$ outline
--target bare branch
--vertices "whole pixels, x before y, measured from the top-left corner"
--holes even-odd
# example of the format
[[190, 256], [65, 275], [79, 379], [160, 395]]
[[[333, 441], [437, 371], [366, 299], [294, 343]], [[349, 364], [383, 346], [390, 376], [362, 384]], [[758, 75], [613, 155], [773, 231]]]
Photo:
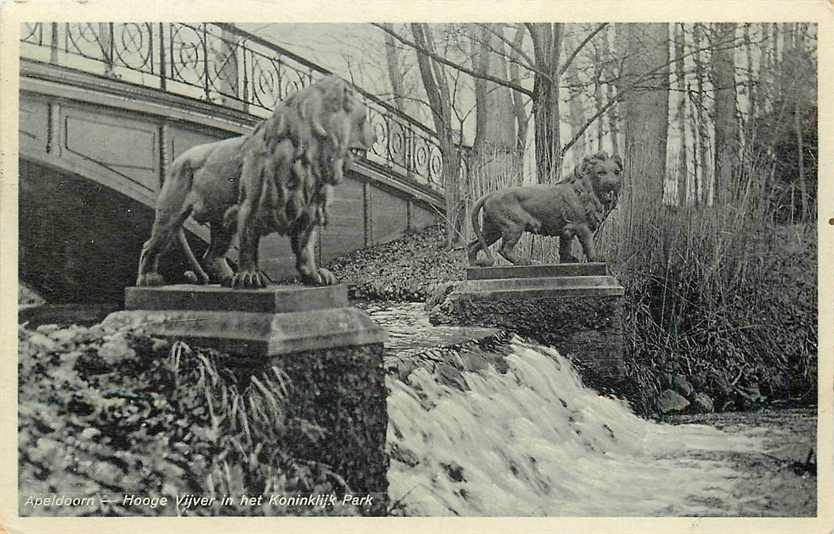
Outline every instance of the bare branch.
[[[515, 54], [515, 56], [525, 60], [526, 63], [517, 62], [518, 64], [535, 72], [535, 62], [523, 49], [521, 45], [521, 40], [514, 39], [512, 42], [504, 36], [501, 32], [497, 32], [487, 24], [478, 23], [476, 25], [484, 29], [505, 43], [511, 51], [509, 55], [503, 54], [511, 60]], [[488, 45], [489, 44], [479, 40], [480, 43], [489, 48], [496, 53], [502, 53]], [[517, 32], [517, 34], [521, 31], [520, 27]]]
[[578, 54], [595, 36], [609, 25], [609, 23], [602, 23], [589, 34], [566, 59], [560, 70], [560, 75], [564, 74], [568, 67], [574, 60]]
[[379, 23], [370, 23], [374, 26], [387, 33], [391, 34], [394, 38], [407, 45], [432, 58], [437, 62], [474, 77], [484, 79], [522, 93], [531, 97], [533, 96], [533, 92], [519, 85], [514, 84], [486, 74], [482, 75], [462, 65], [453, 62], [421, 46], [413, 41], [407, 39], [394, 32], [387, 29]]

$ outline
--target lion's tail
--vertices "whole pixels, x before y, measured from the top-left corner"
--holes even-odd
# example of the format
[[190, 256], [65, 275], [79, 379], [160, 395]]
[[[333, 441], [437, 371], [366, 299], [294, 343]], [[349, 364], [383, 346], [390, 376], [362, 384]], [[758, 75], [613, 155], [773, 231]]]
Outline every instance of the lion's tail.
[[[192, 190], [194, 172], [191, 159], [187, 157], [174, 159], [162, 188], [167, 188], [171, 193], [167, 194], [160, 194], [160, 198], [166, 199], [169, 203], [168, 205], [161, 205], [156, 208], [159, 210], [170, 210], [175, 206], [185, 206], [187, 194]], [[194, 254], [188, 242], [182, 225], [191, 213], [191, 209], [189, 208], [176, 216], [180, 219], [175, 238], [197, 276], [207, 283], [208, 276]], [[174, 193], [171, 189], [176, 189], [175, 195]]]
[[478, 199], [473, 206], [471, 210], [471, 223], [473, 231], [477, 238], [479, 245], [491, 262], [492, 258], [480, 227], [479, 220], [479, 213], [490, 194], [488, 193]]

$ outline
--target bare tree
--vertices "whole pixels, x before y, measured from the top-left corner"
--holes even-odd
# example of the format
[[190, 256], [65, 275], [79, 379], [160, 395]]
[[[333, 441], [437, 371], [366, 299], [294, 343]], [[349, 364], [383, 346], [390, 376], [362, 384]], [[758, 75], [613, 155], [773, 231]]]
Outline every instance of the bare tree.
[[[516, 113], [510, 89], [505, 86], [500, 86], [482, 78], [475, 78], [476, 113], [476, 129], [470, 162], [470, 176], [480, 179], [480, 183], [492, 190], [510, 184], [518, 179], [521, 174], [522, 161], [516, 149], [517, 142], [516, 131]], [[472, 26], [472, 57], [475, 70], [482, 75], [487, 74], [500, 79], [508, 80], [508, 72], [502, 26], [494, 24]], [[475, 193], [479, 195], [486, 191], [482, 190]]]
[[677, 198], [677, 205], [686, 206], [689, 186], [689, 178], [687, 160], [687, 150], [686, 105], [687, 101], [685, 96], [686, 86], [686, 79], [684, 67], [685, 45], [685, 35], [682, 24], [675, 24], [675, 34], [674, 44], [676, 60], [675, 67], [675, 76], [678, 93], [677, 115], [678, 129], [681, 141], [681, 147], [678, 155]]
[[534, 81], [533, 111], [535, 130], [536, 163], [539, 183], [551, 183], [558, 180], [563, 153], [560, 138], [561, 129], [559, 89], [561, 55], [563, 31], [563, 23], [532, 23], [527, 25], [533, 44], [536, 74]]
[[[714, 176], [714, 201], [718, 204], [725, 204], [731, 201], [734, 188], [733, 180], [738, 164], [739, 153], [737, 140], [738, 134], [738, 124], [736, 116], [735, 48], [723, 45], [713, 46], [712, 61], [713, 86], [715, 106], [715, 138], [716, 152]], [[736, 28], [735, 23], [716, 23], [712, 32], [713, 44], [733, 41]]]
[[[569, 112], [568, 115], [571, 128], [571, 135], [575, 135], [578, 131], [584, 125], [586, 121], [581, 84], [577, 67], [575, 60], [566, 67], [566, 80], [570, 87], [577, 88], [571, 91], [568, 103]], [[579, 156], [579, 157], [586, 152], [584, 135], [577, 140], [574, 146]], [[574, 49], [575, 46], [572, 38], [566, 37], [565, 42], [569, 49]], [[599, 123], [604, 122], [600, 120]]]
[[[400, 65], [399, 50], [392, 36], [388, 33], [384, 33], [386, 62], [388, 78], [391, 85], [394, 104], [401, 113], [406, 113], [402, 76], [400, 69]], [[393, 33], [393, 24], [382, 24], [386, 27]]]
[[463, 241], [463, 226], [464, 212], [462, 202], [460, 175], [460, 156], [452, 125], [452, 98], [447, 76], [443, 66], [432, 58], [438, 57], [430, 27], [426, 24], [412, 23], [411, 29], [417, 48], [418, 66], [429, 103], [443, 161], [443, 179], [446, 201], [446, 247], [451, 248]]
[[624, 111], [626, 184], [624, 190], [624, 203], [626, 207], [626, 227], [630, 227], [632, 218], [639, 214], [641, 207], [662, 203], [663, 187], [666, 174], [666, 150], [668, 123], [669, 44], [668, 46], [668, 24], [631, 24], [616, 24], [618, 49], [624, 53], [621, 64], [618, 93], [624, 95], [621, 106]]

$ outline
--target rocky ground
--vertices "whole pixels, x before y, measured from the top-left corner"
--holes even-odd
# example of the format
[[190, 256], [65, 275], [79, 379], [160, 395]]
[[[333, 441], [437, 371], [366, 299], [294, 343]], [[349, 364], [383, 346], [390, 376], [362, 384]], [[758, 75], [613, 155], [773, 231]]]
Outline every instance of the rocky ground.
[[444, 232], [442, 225], [434, 225], [420, 232], [409, 234], [399, 239], [365, 249], [361, 249], [336, 259], [327, 266], [342, 281], [349, 284], [351, 299], [411, 302], [424, 302], [430, 297], [435, 287], [448, 281], [464, 279], [467, 265], [464, 250], [447, 251], [442, 247]]

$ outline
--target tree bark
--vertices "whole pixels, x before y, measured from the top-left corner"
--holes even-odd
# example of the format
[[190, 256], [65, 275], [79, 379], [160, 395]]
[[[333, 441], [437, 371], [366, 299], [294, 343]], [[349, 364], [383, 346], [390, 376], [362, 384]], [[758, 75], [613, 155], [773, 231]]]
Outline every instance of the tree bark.
[[[524, 170], [523, 160], [527, 144], [527, 136], [529, 124], [529, 117], [525, 108], [524, 95], [516, 91], [512, 91], [513, 108], [516, 124], [516, 146], [517, 156], [521, 162], [519, 172], [519, 183], [523, 183], [524, 179], [523, 169]], [[521, 78], [518, 62], [521, 58], [516, 49], [520, 49], [523, 43], [525, 28], [519, 24], [515, 31], [513, 42], [510, 52], [511, 61], [509, 67], [510, 80], [513, 85], [521, 85]]]
[[678, 104], [677, 113], [678, 129], [680, 137], [680, 150], [678, 154], [677, 204], [682, 207], [686, 205], [688, 196], [689, 182], [687, 159], [686, 96], [686, 79], [684, 67], [685, 41], [685, 35], [682, 24], [675, 24], [675, 49], [676, 61], [675, 68]]
[[[625, 51], [618, 90], [620, 94], [625, 94], [622, 101], [625, 135], [625, 180], [622, 204], [625, 208], [626, 227], [631, 229], [634, 218], [639, 218], [642, 210], [662, 203], [664, 182], [666, 174], [666, 157], [669, 111], [668, 96], [669, 72], [668, 67], [657, 68], [669, 64], [668, 24], [639, 24], [629, 23], [616, 25], [618, 49]], [[646, 76], [651, 70], [652, 76]]]
[[733, 182], [739, 162], [738, 137], [738, 126], [736, 114], [735, 66], [734, 49], [725, 43], [732, 40], [736, 25], [732, 23], [716, 23], [713, 34], [713, 43], [719, 44], [712, 52], [712, 67], [714, 83], [715, 117], [714, 123], [716, 152], [714, 176], [714, 202], [719, 205], [731, 202], [735, 186]]
[[[607, 98], [609, 103], [614, 101], [616, 97], [616, 84], [611, 81], [615, 79], [617, 74], [614, 61], [611, 56], [611, 48], [609, 44], [609, 28], [607, 27], [602, 30], [600, 42], [601, 53], [606, 63], [606, 68], [604, 71], [607, 81]], [[608, 123], [608, 128], [611, 144], [611, 154], [620, 154], [619, 137], [620, 133], [618, 113], [617, 112], [618, 106], [612, 104], [608, 109], [605, 117]]]
[[528, 25], [533, 43], [537, 72], [534, 82], [533, 112], [535, 124], [535, 140], [538, 183], [553, 183], [557, 181], [561, 170], [560, 113], [559, 87], [562, 32], [562, 23], [536, 23]]
[[[797, 94], [794, 99], [794, 123], [797, 145], [797, 154], [798, 178], [800, 187], [802, 211], [800, 218], [802, 222], [806, 221], [810, 213], [809, 209], [807, 180], [805, 175], [804, 146], [802, 116], [800, 104], [800, 94]], [[795, 23], [793, 30], [793, 51], [794, 61], [799, 62], [800, 49], [802, 45], [802, 37], [800, 23]], [[798, 71], [796, 76], [799, 76]]]
[[394, 104], [401, 113], [407, 113], [404, 99], [404, 94], [402, 80], [402, 75], [400, 71], [400, 66], [399, 51], [392, 35], [394, 31], [392, 23], [381, 24], [388, 29], [391, 33], [384, 33], [385, 53], [388, 78], [391, 85]]
[[[569, 113], [569, 120], [571, 127], [571, 134], [575, 136], [579, 129], [583, 127], [586, 121], [582, 91], [578, 89], [572, 92], [568, 103]], [[579, 87], [580, 83], [576, 62], [572, 61], [565, 71], [565, 77], [568, 84], [575, 87]], [[581, 136], [574, 145], [574, 161], [580, 161], [586, 151], [585, 137]], [[573, 50], [576, 46], [572, 39], [566, 38], [565, 43], [567, 49]], [[598, 122], [602, 125], [603, 121], [601, 117]]]
[[696, 177], [696, 204], [708, 204], [708, 188], [704, 185], [710, 183], [712, 166], [708, 163], [708, 151], [710, 140], [707, 128], [707, 120], [708, 114], [706, 109], [705, 88], [705, 72], [703, 56], [701, 51], [703, 26], [696, 22], [693, 26], [693, 41], [695, 48], [695, 63], [697, 102], [696, 109], [698, 128], [698, 165], [700, 169], [700, 175]]
[[[516, 146], [515, 116], [512, 97], [508, 88], [483, 79], [475, 79], [476, 110], [476, 132], [472, 150], [472, 166], [469, 171], [474, 171], [490, 182], [490, 189], [503, 187], [515, 181], [520, 173], [521, 159], [517, 157]], [[503, 80], [508, 78], [506, 55], [504, 44], [496, 35], [500, 35], [504, 32], [499, 24], [486, 24], [475, 28], [477, 35], [473, 41], [475, 66], [475, 70]]]
[[446, 210], [446, 248], [452, 248], [463, 241], [463, 209], [460, 179], [460, 157], [455, 141], [454, 131], [451, 126], [452, 112], [451, 96], [447, 79], [443, 67], [429, 56], [437, 56], [430, 28], [426, 24], [412, 23], [411, 28], [417, 48], [418, 66], [429, 103], [443, 161], [443, 176]]

